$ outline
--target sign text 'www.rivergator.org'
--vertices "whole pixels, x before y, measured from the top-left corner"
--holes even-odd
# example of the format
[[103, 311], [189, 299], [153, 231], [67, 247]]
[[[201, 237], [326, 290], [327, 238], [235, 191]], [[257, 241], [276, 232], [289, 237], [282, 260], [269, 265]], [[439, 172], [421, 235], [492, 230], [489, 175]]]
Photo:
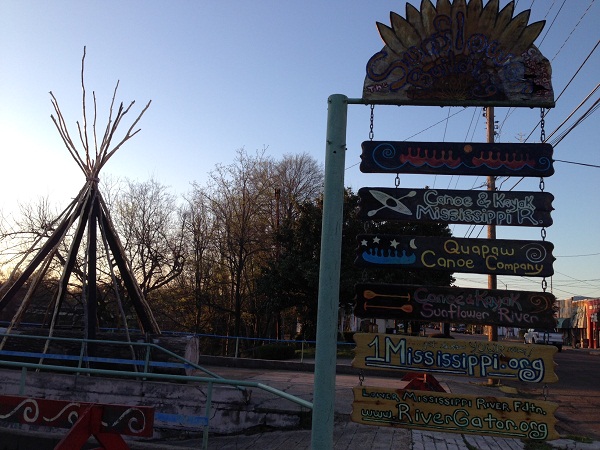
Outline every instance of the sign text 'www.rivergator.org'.
[[480, 396], [362, 386], [353, 387], [354, 399], [351, 417], [352, 421], [366, 425], [404, 427], [434, 431], [481, 435], [489, 435], [532, 440], [551, 440], [560, 437], [554, 428], [556, 421], [554, 413], [558, 405], [547, 401], [538, 400]]

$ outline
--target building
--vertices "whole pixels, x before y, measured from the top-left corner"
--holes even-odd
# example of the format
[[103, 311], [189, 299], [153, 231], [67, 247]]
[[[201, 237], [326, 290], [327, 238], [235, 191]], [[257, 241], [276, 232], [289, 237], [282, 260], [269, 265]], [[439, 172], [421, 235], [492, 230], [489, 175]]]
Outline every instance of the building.
[[557, 328], [562, 331], [565, 338], [565, 343], [574, 347], [591, 348], [600, 348], [600, 338], [597, 317], [600, 310], [600, 298], [571, 297], [566, 299], [557, 301], [558, 307], [558, 319]]

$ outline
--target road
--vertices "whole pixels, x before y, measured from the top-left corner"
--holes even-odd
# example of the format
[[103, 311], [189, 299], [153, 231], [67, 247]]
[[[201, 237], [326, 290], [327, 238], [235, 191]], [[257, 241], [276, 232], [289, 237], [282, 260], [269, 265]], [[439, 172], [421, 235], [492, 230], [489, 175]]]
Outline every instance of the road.
[[[501, 381], [505, 385], [517, 389], [522, 396], [543, 399], [545, 394], [547, 400], [559, 404], [556, 414], [558, 421], [556, 429], [559, 433], [590, 437], [600, 442], [600, 350], [576, 349], [565, 346], [562, 352], [555, 353], [554, 360], [556, 364], [555, 372], [559, 378], [559, 382], [546, 385], [547, 386], [513, 381]], [[464, 335], [452, 333], [453, 337], [457, 339], [467, 339], [484, 340], [488, 338], [483, 335]]]
[[557, 429], [561, 434], [570, 434], [589, 437], [600, 441], [600, 351], [592, 351], [585, 349], [572, 349], [566, 346], [562, 352], [556, 353], [554, 360], [557, 365], [555, 371], [559, 379], [558, 383], [548, 384], [546, 389], [542, 386], [516, 382], [506, 382], [507, 385], [517, 388], [520, 394], [532, 395], [537, 398], [544, 398], [545, 393], [548, 400], [559, 404], [556, 414], [558, 420]]

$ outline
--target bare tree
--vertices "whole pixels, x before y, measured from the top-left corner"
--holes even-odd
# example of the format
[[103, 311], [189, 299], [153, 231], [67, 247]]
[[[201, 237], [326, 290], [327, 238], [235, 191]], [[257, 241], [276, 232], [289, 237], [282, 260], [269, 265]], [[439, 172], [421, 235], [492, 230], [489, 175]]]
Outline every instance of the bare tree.
[[282, 218], [291, 219], [297, 216], [298, 212], [298, 206], [306, 201], [311, 201], [318, 197], [322, 193], [324, 180], [323, 168], [307, 153], [303, 153], [298, 155], [285, 154], [283, 158], [275, 164], [275, 182], [278, 189], [280, 189], [280, 205], [282, 212]]
[[210, 319], [214, 317], [213, 311], [221, 309], [216, 301], [217, 294], [214, 288], [216, 275], [216, 266], [218, 259], [215, 241], [215, 221], [210, 210], [210, 203], [205, 190], [194, 182], [192, 191], [185, 198], [186, 202], [180, 213], [184, 218], [185, 249], [186, 261], [182, 274], [179, 279], [184, 301], [188, 304], [186, 309], [192, 315], [194, 332], [199, 332], [208, 328], [214, 333], [218, 328], [215, 323]]
[[125, 250], [144, 297], [170, 282], [180, 274], [183, 266], [183, 247], [182, 223], [178, 222], [176, 197], [169, 193], [167, 187], [153, 179], [144, 182], [126, 181], [126, 187], [118, 193], [115, 202], [114, 220]]
[[228, 272], [229, 293], [233, 315], [233, 333], [239, 337], [242, 330], [242, 315], [244, 303], [254, 291], [253, 283], [259, 267], [257, 260], [271, 248], [271, 240], [269, 234], [270, 199], [274, 197], [274, 190], [270, 176], [270, 160], [264, 156], [264, 152], [257, 152], [256, 156], [251, 156], [242, 148], [237, 153], [235, 162], [229, 166], [218, 165], [211, 174], [210, 209], [216, 224], [216, 237], [219, 247], [221, 262]]

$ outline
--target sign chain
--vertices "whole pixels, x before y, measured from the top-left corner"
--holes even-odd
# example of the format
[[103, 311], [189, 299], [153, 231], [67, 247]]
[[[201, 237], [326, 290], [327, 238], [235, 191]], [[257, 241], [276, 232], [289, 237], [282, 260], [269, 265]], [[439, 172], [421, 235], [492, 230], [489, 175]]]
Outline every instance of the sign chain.
[[[541, 107], [540, 110], [540, 142], [544, 143], [546, 139], [545, 126], [545, 108]], [[546, 241], [547, 232], [546, 227], [542, 227], [540, 231], [541, 235], [542, 241]], [[545, 186], [545, 181], [543, 177], [540, 177], [539, 188], [541, 192], [544, 192]], [[547, 286], [547, 281], [545, 276], [541, 282], [543, 292], [546, 292]], [[547, 389], [547, 386], [544, 387]]]
[[371, 104], [370, 107], [370, 123], [369, 140], [372, 141], [374, 137], [374, 130], [373, 132], [374, 124], [374, 104]]
[[543, 108], [540, 108], [540, 119], [541, 117], [540, 123], [540, 127], [541, 131], [540, 132], [540, 143], [544, 143], [546, 139], [545, 130], [545, 108], [541, 107]]
[[362, 370], [361, 369], [358, 376], [359, 378], [359, 385], [362, 386], [363, 384], [364, 378], [365, 378]]

